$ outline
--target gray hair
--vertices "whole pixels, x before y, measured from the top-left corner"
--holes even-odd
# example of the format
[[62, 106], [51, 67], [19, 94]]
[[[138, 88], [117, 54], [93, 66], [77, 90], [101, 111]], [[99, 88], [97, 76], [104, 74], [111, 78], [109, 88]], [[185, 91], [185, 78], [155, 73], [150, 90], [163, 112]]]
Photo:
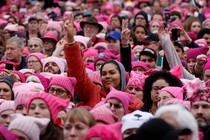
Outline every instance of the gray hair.
[[43, 42], [40, 38], [34, 37], [33, 37], [28, 40], [28, 44], [30, 44], [33, 40], [38, 41], [41, 48], [43, 48]]
[[7, 44], [9, 44], [13, 42], [16, 42], [18, 47], [22, 49], [24, 49], [25, 45], [24, 47], [24, 42], [23, 41], [20, 37], [14, 36], [12, 37], [11, 38], [7, 40]]
[[193, 116], [190, 112], [180, 105], [174, 104], [171, 105], [163, 106], [159, 108], [155, 114], [155, 117], [160, 118], [163, 114], [173, 112], [176, 114], [174, 115], [173, 116], [174, 120], [175, 119], [178, 124], [180, 128], [187, 128], [191, 130], [193, 134], [192, 136], [192, 140], [199, 140], [198, 135], [198, 126], [197, 122]]

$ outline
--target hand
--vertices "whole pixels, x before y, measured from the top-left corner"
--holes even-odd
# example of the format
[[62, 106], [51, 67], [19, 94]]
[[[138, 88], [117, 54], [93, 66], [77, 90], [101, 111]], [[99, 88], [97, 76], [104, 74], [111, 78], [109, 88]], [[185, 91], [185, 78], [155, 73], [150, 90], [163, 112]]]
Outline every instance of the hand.
[[12, 78], [15, 82], [20, 82], [20, 78], [11, 70], [9, 70], [5, 69], [3, 73], [3, 76], [7, 76]]
[[66, 40], [69, 44], [70, 43], [74, 41], [74, 21], [73, 17], [69, 17], [64, 24], [64, 28]]
[[162, 24], [158, 30], [157, 34], [158, 36], [160, 41], [164, 40], [164, 37], [169, 34], [168, 31], [164, 29], [164, 24], [163, 26]]
[[57, 41], [56, 48], [60, 47], [58, 48], [64, 48], [64, 46], [67, 42], [66, 43], [66, 39], [62, 38], [58, 43]]
[[192, 41], [192, 40], [184, 29], [183, 27], [178, 27], [176, 28], [180, 30], [180, 39], [176, 41], [179, 42], [184, 42], [191, 43]]
[[196, 59], [197, 59], [197, 65], [199, 66], [203, 66], [206, 62], [207, 60], [207, 56], [203, 54], [199, 54], [201, 55], [198, 55]]
[[128, 47], [130, 35], [130, 31], [128, 27], [128, 19], [123, 19], [122, 23], [122, 27], [121, 38], [122, 45]]

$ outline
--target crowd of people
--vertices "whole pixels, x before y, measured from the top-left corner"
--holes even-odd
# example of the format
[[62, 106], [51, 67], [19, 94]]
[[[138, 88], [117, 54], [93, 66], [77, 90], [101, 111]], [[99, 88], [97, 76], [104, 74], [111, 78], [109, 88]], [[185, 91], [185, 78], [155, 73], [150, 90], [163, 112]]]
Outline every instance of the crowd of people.
[[210, 0], [104, 0], [7, 0], [7, 4], [0, 6], [0, 118], [0, 139], [5, 140], [140, 140], [210, 140], [210, 6]]

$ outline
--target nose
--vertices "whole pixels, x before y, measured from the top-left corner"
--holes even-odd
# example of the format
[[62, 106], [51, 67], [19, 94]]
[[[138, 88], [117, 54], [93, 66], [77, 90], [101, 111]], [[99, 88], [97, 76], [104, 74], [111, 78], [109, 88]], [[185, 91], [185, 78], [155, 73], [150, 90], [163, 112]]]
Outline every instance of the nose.
[[39, 110], [40, 111], [39, 107], [36, 107], [35, 110], [34, 114], [35, 112], [35, 114], [39, 114]]
[[0, 90], [0, 96], [3, 96], [4, 94], [2, 90]]
[[198, 109], [198, 114], [203, 114], [203, 109], [204, 108], [200, 107]]
[[70, 130], [70, 135], [71, 137], [75, 137], [76, 135], [76, 131], [74, 127]]

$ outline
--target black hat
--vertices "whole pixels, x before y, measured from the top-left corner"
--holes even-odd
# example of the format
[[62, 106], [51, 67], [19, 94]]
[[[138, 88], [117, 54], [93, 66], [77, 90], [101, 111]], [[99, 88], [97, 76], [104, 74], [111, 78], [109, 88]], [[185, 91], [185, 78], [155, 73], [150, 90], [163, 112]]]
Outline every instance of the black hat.
[[138, 129], [134, 140], [167, 140], [178, 140], [178, 136], [182, 135], [186, 135], [192, 133], [190, 129], [177, 129], [173, 128], [173, 127], [163, 120], [158, 118], [154, 118], [145, 123]]
[[90, 19], [89, 17], [87, 21], [84, 21], [80, 22], [80, 26], [83, 30], [85, 24], [92, 24], [98, 26], [99, 30], [98, 33], [102, 31], [103, 30], [103, 26], [102, 25], [98, 23], [97, 19], [94, 17], [90, 17]]
[[153, 41], [155, 42], [159, 42], [159, 39], [157, 35], [153, 33], [151, 33], [145, 38], [144, 39], [142, 42], [142, 44], [148, 44]]
[[38, 20], [36, 16], [31, 16], [28, 20], [28, 22], [32, 21], [33, 20], [39, 21]]
[[157, 58], [157, 55], [155, 51], [149, 48], [147, 48], [143, 49], [140, 53], [140, 55], [139, 58], [141, 55], [145, 55], [150, 56], [155, 59], [156, 62]]

